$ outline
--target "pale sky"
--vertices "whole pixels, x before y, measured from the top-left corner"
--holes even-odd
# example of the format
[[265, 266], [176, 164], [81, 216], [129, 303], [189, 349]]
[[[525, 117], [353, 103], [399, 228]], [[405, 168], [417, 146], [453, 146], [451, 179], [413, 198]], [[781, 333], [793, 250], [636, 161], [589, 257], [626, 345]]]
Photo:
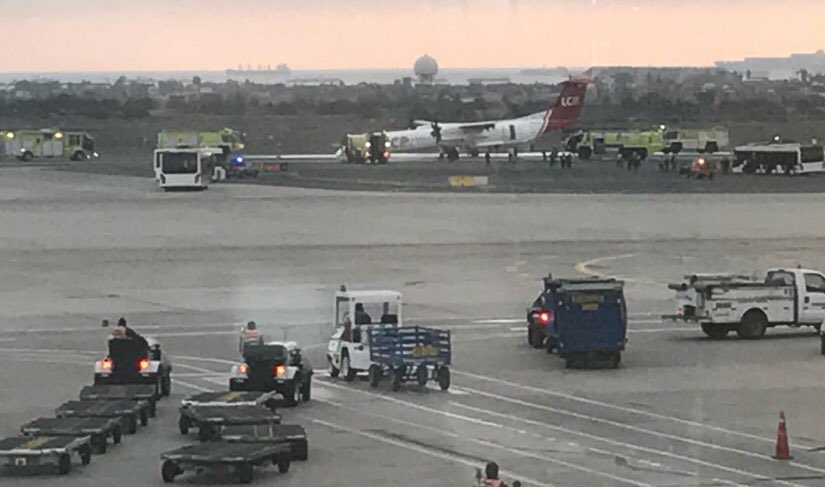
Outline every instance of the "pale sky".
[[0, 0], [0, 72], [40, 71], [217, 70], [244, 65], [288, 63], [292, 69], [409, 68], [417, 57], [427, 52], [437, 59], [441, 68], [615, 65], [710, 65], [716, 60], [728, 60], [751, 56], [779, 56], [825, 48], [825, 0], [322, 0]]

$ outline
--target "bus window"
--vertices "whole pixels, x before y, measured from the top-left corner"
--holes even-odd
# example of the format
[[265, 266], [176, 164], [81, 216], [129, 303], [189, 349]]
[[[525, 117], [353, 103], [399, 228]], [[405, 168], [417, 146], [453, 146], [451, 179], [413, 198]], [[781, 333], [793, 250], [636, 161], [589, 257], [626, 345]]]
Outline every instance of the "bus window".
[[825, 154], [823, 151], [823, 147], [818, 145], [812, 146], [804, 146], [800, 147], [801, 159], [801, 163], [822, 162], [825, 158]]
[[198, 172], [197, 155], [196, 153], [180, 153], [169, 152], [161, 154], [162, 171], [166, 174], [193, 174]]
[[86, 135], [83, 135], [83, 141], [82, 148], [85, 150], [90, 151], [94, 151], [94, 140], [90, 137]]

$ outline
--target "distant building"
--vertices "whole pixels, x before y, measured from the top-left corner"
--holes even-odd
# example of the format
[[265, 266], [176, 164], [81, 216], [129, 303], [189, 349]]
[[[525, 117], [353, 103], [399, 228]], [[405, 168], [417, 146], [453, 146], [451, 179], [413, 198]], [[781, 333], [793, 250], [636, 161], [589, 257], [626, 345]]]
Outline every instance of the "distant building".
[[747, 57], [739, 61], [718, 61], [714, 64], [723, 69], [744, 73], [748, 71], [760, 73], [771, 79], [787, 79], [797, 77], [797, 72], [804, 69], [813, 74], [825, 74], [825, 51], [819, 50], [813, 53], [796, 53], [786, 57]]
[[414, 66], [414, 73], [418, 78], [420, 83], [427, 84], [431, 84], [435, 81], [435, 77], [438, 73], [438, 64], [435, 59], [425, 54], [425, 55], [416, 60]]

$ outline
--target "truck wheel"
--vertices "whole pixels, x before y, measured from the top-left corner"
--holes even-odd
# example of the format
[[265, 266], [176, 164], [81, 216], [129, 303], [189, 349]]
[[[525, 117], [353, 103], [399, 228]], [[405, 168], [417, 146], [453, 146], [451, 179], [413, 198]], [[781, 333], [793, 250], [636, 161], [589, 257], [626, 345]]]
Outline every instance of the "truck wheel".
[[59, 456], [58, 465], [58, 473], [61, 475], [66, 475], [71, 472], [72, 464], [71, 457], [68, 453], [64, 453]]
[[86, 154], [82, 151], [77, 151], [72, 155], [71, 160], [76, 161], [78, 161], [86, 159]]
[[27, 162], [31, 162], [33, 159], [33, 153], [29, 151], [26, 151], [22, 156], [22, 161]]
[[398, 368], [391, 368], [390, 371], [391, 391], [395, 392], [401, 389], [402, 382], [403, 376], [402, 378], [403, 372]]
[[211, 425], [207, 424], [200, 424], [198, 432], [198, 437], [199, 441], [203, 442], [208, 441], [212, 439], [217, 436], [217, 432]]
[[239, 473], [239, 477], [240, 483], [247, 484], [252, 482], [253, 476], [253, 466], [248, 463], [243, 463], [238, 467]]
[[451, 379], [450, 370], [447, 366], [443, 366], [438, 369], [437, 379], [440, 389], [444, 391], [448, 390], [451, 384]]
[[592, 155], [592, 150], [590, 147], [586, 146], [580, 146], [577, 151], [578, 153], [578, 157], [581, 159], [585, 160], [589, 159]]
[[339, 369], [334, 366], [331, 359], [328, 356], [328, 361], [329, 373], [330, 377], [334, 378], [338, 377], [340, 372]]
[[422, 364], [417, 368], [416, 373], [416, 380], [419, 386], [425, 387], [429, 378], [428, 370], [427, 366]]
[[306, 402], [310, 401], [311, 397], [311, 376], [309, 376], [304, 384], [301, 389], [301, 397], [304, 402]]
[[174, 482], [175, 477], [181, 473], [182, 473], [179, 468], [177, 464], [171, 460], [167, 460], [163, 462], [161, 469], [161, 474], [164, 482], [169, 483]]
[[372, 388], [378, 387], [382, 377], [382, 372], [381, 368], [377, 365], [374, 364], [370, 366], [368, 373], [369, 375], [369, 383]]
[[702, 331], [710, 338], [716, 340], [722, 339], [726, 337], [730, 331], [727, 327], [723, 326], [709, 324], [704, 322], [701, 326]]
[[759, 338], [764, 336], [767, 326], [767, 320], [764, 314], [758, 310], [753, 310], [746, 312], [737, 328], [737, 333], [740, 338], [749, 339]]
[[530, 346], [537, 349], [542, 347], [544, 341], [539, 330], [534, 329], [534, 327], [528, 324], [528, 342]]
[[178, 420], [178, 431], [183, 435], [189, 435], [189, 428], [191, 425], [188, 418], [182, 414]]
[[170, 375], [167, 373], [161, 380], [160, 393], [162, 397], [169, 397], [171, 394], [171, 388], [172, 388]]
[[341, 365], [341, 373], [344, 379], [349, 382], [353, 381], [356, 378], [357, 372], [351, 368], [350, 359], [348, 354], [342, 356]]

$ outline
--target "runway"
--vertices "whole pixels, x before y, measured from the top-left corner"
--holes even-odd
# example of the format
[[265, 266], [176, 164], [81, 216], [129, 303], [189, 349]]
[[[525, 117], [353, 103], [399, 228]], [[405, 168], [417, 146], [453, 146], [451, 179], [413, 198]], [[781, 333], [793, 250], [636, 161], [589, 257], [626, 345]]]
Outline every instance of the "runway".
[[[160, 485], [160, 452], [192, 442], [177, 433], [177, 405], [184, 396], [203, 390], [224, 390], [236, 356], [238, 323], [254, 318], [268, 337], [299, 341], [318, 370], [311, 403], [280, 410], [285, 420], [307, 426], [311, 457], [281, 476], [272, 469], [257, 471], [256, 484], [274, 482], [286, 486], [390, 485], [471, 485], [475, 467], [496, 459], [507, 477], [534, 486], [825, 486], [825, 426], [820, 419], [823, 393], [818, 337], [807, 329], [774, 329], [761, 341], [708, 341], [697, 327], [658, 320], [674, 306], [667, 283], [695, 271], [750, 271], [785, 265], [825, 269], [821, 231], [825, 226], [820, 195], [501, 195], [353, 192], [243, 185], [217, 185], [202, 193], [162, 194], [145, 178], [3, 168], [0, 183], [0, 258], [0, 435], [12, 435], [22, 423], [50, 413], [92, 379], [92, 362], [103, 355], [106, 333], [99, 320], [125, 316], [135, 329], [160, 338], [176, 363], [172, 398], [160, 404], [158, 421], [65, 478], [0, 476], [2, 485]], [[453, 386], [449, 393], [410, 386], [399, 392], [327, 377], [321, 357], [329, 334], [333, 291], [344, 282], [351, 288], [391, 288], [404, 293], [406, 322], [450, 328], [454, 338]], [[526, 345], [523, 316], [547, 271], [559, 276], [611, 275], [625, 280], [630, 317], [630, 341], [619, 370], [565, 370], [560, 359]], [[786, 411], [794, 461], [782, 462], [772, 459], [779, 410]], [[179, 478], [179, 483], [218, 483], [219, 477]]]

